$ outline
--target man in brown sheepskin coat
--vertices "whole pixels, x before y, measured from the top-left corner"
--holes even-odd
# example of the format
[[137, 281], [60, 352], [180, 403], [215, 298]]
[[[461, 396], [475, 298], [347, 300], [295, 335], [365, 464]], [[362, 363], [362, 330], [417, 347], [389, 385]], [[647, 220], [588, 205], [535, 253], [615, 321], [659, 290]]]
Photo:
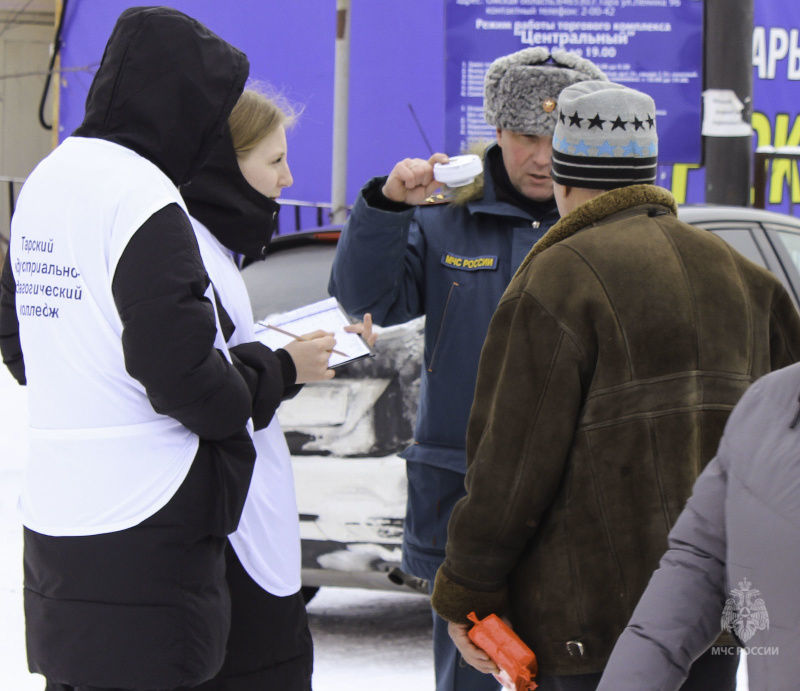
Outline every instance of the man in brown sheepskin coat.
[[[432, 602], [468, 662], [487, 674], [497, 669], [467, 638], [468, 613], [503, 615], [539, 658], [541, 689], [595, 689], [613, 647], [667, 546], [667, 537], [704, 465], [713, 457], [728, 415], [749, 385], [761, 376], [800, 358], [800, 319], [787, 292], [772, 274], [750, 262], [713, 234], [678, 221], [674, 197], [654, 184], [657, 164], [656, 107], [649, 95], [608, 82], [586, 81], [566, 88], [559, 97], [553, 144], [552, 175], [561, 218], [533, 248], [510, 283], [491, 322], [481, 357], [467, 437], [467, 495], [453, 508], [444, 563], [437, 575]], [[737, 655], [704, 656], [695, 663], [683, 689], [735, 689]]]

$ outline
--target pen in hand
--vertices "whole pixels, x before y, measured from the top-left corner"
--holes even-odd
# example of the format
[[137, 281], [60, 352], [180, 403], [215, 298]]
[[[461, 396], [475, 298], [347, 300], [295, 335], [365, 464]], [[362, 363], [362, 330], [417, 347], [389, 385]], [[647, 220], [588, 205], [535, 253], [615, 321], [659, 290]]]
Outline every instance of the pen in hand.
[[[301, 342], [306, 342], [311, 340], [295, 334], [278, 327], [269, 324], [265, 324], [266, 327], [277, 332], [281, 333], [294, 339]], [[349, 357], [348, 355], [342, 352], [332, 348], [331, 352], [335, 354], [339, 355], [343, 357]]]

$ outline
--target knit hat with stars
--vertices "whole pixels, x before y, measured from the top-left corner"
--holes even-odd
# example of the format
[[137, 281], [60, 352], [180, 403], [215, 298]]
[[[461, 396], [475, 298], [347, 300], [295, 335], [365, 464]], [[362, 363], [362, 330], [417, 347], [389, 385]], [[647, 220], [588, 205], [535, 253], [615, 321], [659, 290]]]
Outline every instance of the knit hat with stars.
[[524, 49], [497, 59], [489, 66], [484, 79], [484, 117], [488, 123], [498, 128], [530, 135], [551, 136], [556, 122], [555, 117], [556, 102], [560, 92], [567, 86], [585, 80], [602, 80], [607, 78], [603, 72], [591, 62], [563, 50], [550, 51], [543, 46]]
[[658, 144], [655, 121], [655, 103], [650, 96], [622, 85], [605, 81], [585, 81], [566, 88], [559, 97], [557, 122], [553, 138], [552, 175], [554, 182], [566, 186], [595, 189], [610, 189], [637, 184], [654, 183], [656, 178]]

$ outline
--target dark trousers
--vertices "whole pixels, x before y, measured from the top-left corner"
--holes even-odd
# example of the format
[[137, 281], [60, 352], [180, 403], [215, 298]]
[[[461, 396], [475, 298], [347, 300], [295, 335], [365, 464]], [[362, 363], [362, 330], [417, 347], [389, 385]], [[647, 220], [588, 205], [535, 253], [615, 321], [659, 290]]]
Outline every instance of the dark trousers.
[[[417, 577], [427, 579], [432, 590], [436, 570], [445, 558], [444, 548], [448, 520], [454, 504], [465, 494], [463, 474], [416, 462], [407, 462], [408, 495], [407, 514], [404, 528], [403, 569]], [[466, 664], [448, 634], [447, 623], [433, 611], [433, 645], [436, 691], [496, 691], [500, 686], [491, 675], [485, 675]]]

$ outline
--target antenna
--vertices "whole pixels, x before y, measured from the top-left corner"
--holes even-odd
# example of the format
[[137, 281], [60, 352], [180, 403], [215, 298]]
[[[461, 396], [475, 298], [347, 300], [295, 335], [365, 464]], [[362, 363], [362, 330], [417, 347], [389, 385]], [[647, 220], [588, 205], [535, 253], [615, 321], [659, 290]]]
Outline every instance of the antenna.
[[419, 121], [411, 104], [412, 103], [407, 103], [408, 107], [416, 124], [425, 143], [429, 151], [431, 156], [433, 156], [434, 152]]

